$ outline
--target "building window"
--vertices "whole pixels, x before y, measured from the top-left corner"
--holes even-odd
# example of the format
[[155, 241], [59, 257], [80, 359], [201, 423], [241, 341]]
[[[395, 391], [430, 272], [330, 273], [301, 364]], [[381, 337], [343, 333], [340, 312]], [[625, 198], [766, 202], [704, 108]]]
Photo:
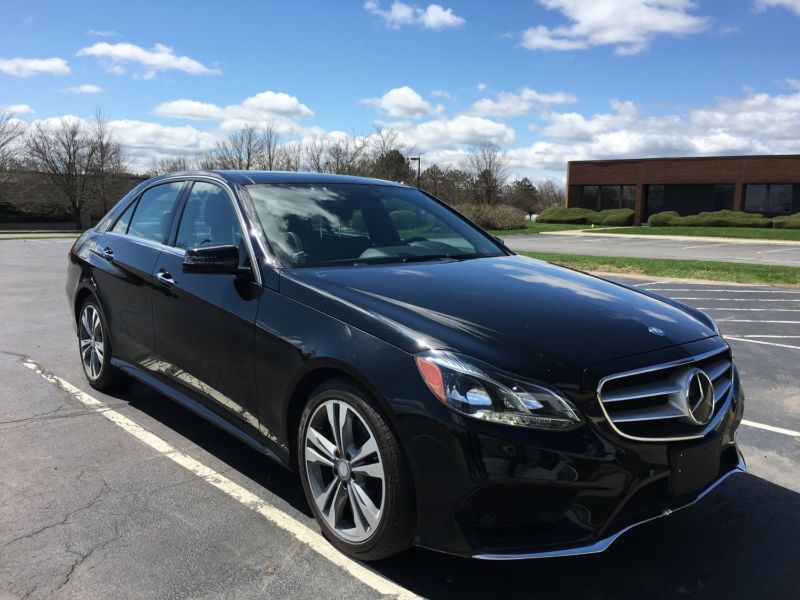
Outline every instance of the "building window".
[[745, 211], [759, 213], [766, 215], [790, 214], [793, 206], [793, 186], [782, 184], [748, 184], [745, 189]]
[[714, 201], [716, 210], [732, 210], [733, 206], [735, 191], [735, 184], [719, 184], [714, 186]]
[[581, 201], [581, 207], [593, 210], [600, 210], [624, 208], [628, 208], [633, 209], [635, 204], [635, 186], [631, 185], [605, 185], [601, 186], [583, 186]]
[[655, 184], [653, 185], [647, 185], [645, 191], [645, 215], [646, 217], [663, 211], [665, 190], [665, 186], [661, 184]]
[[581, 200], [581, 207], [586, 209], [597, 210], [599, 203], [599, 186], [583, 186]]

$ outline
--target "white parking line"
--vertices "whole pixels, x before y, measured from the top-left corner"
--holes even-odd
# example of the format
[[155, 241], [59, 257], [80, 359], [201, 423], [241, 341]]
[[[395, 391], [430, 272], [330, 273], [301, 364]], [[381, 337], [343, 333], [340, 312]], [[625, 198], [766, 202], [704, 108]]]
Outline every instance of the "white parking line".
[[640, 287], [652, 285], [661, 285], [669, 282], [659, 281], [655, 281], [653, 282], [648, 282], [636, 284], [633, 284], [632, 288], [633, 287]]
[[747, 323], [755, 323], [778, 324], [800, 324], [800, 321], [788, 320], [753, 320], [741, 319], [723, 318], [719, 318], [715, 320], [718, 322]]
[[763, 298], [718, 298], [696, 297], [673, 297], [671, 299], [685, 301], [683, 300], [701, 301], [699, 300], [710, 301], [742, 302], [800, 302], [800, 299], [789, 299]]
[[744, 425], [772, 432], [794, 437], [800, 437], [800, 431], [796, 431], [764, 424], [758, 423], [743, 419], [741, 422]]
[[779, 339], [800, 339], [800, 335], [769, 335], [753, 334], [751, 335], [739, 335], [736, 337], [745, 338], [756, 338]]
[[100, 401], [61, 378], [46, 371], [34, 361], [25, 358], [22, 364], [62, 390], [78, 401], [94, 410], [160, 454], [180, 465], [242, 504], [258, 513], [269, 521], [293, 535], [296, 539], [380, 594], [405, 599], [420, 598], [418, 596], [367, 567], [347, 557], [327, 542], [321, 535], [251, 492], [193, 458], [181, 452], [159, 436], [145, 429], [127, 417], [105, 405]]
[[729, 307], [697, 307], [698, 310], [713, 311], [744, 311], [767, 312], [800, 312], [800, 309], [772, 308], [751, 308]]
[[732, 340], [744, 342], [771, 346], [792, 349], [796, 349], [800, 350], [800, 346], [791, 345], [765, 341], [761, 340], [752, 339], [748, 339], [732, 336], [723, 336], [727, 340]]
[[677, 292], [692, 292], [711, 293], [715, 292], [736, 293], [750, 293], [767, 294], [771, 293], [780, 294], [800, 294], [800, 291], [794, 290], [765, 290], [749, 289], [747, 290], [732, 286], [731, 288], [723, 289], [713, 288], [715, 289], [689, 288], [654, 288], [650, 291]]

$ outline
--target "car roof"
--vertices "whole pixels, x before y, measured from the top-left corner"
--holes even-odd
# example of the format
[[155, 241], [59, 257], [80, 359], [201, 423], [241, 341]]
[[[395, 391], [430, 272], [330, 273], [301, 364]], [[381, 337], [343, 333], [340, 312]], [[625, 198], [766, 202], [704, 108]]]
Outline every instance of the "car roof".
[[411, 187], [402, 183], [372, 178], [343, 175], [303, 172], [259, 171], [251, 170], [193, 170], [163, 175], [154, 179], [154, 181], [163, 178], [181, 176], [188, 177], [202, 175], [221, 179], [231, 184], [248, 185], [253, 184], [288, 183], [345, 184], [365, 184], [404, 187]]

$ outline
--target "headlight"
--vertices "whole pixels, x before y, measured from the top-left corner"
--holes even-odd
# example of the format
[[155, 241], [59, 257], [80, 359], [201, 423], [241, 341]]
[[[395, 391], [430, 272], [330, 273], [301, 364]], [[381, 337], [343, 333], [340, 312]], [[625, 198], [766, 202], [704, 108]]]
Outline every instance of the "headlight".
[[466, 359], [452, 353], [429, 351], [415, 355], [417, 367], [424, 382], [437, 399], [447, 406], [460, 413], [473, 418], [516, 426], [553, 430], [564, 430], [581, 423], [581, 419], [570, 403], [555, 390], [529, 382], [514, 381], [498, 374], [489, 375], [491, 368], [476, 361]]

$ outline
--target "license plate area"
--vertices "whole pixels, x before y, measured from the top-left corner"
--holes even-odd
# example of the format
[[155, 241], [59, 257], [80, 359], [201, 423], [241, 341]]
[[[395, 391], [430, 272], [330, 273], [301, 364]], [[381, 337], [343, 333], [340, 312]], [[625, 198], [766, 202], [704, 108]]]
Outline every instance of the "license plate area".
[[712, 483], [719, 473], [721, 461], [721, 435], [715, 434], [699, 442], [684, 444], [671, 448], [670, 453], [671, 476], [669, 482], [670, 492], [675, 495], [683, 495], [698, 491]]

